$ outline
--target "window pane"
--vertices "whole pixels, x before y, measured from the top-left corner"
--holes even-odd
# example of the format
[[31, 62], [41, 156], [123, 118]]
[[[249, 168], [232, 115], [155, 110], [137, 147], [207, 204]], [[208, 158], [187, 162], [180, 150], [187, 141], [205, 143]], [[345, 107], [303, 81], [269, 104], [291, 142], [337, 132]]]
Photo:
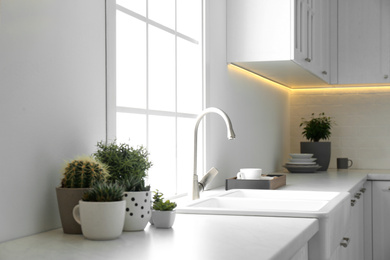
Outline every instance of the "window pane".
[[117, 115], [117, 121], [116, 119], [117, 124], [116, 128], [117, 133], [116, 135], [118, 143], [127, 143], [133, 147], [142, 146], [146, 147], [147, 143], [146, 142], [146, 133], [147, 135], [146, 126], [146, 115], [133, 114], [127, 113], [122, 113], [118, 112]]
[[177, 108], [178, 112], [190, 113], [194, 113], [196, 114], [200, 112], [202, 107], [202, 94], [203, 96], [202, 87], [202, 75], [201, 56], [201, 52], [199, 46], [195, 44], [182, 39], [178, 38], [177, 43], [178, 44], [177, 49], [177, 97], [178, 97], [177, 104]]
[[174, 30], [175, 28], [175, 0], [149, 0], [148, 3], [149, 11], [148, 15], [149, 19], [150, 19], [161, 24]]
[[[194, 160], [193, 154], [194, 150], [194, 131], [195, 119], [187, 118], [178, 118], [177, 123], [177, 169], [178, 189], [178, 193], [190, 193], [192, 189], [193, 166]], [[202, 140], [202, 126], [200, 124], [198, 134], [198, 155], [197, 159], [198, 163], [198, 175], [201, 176], [204, 174], [201, 171], [203, 163], [202, 152], [203, 143]]]
[[175, 37], [172, 35], [152, 26], [149, 26], [149, 108], [154, 110], [175, 111]]
[[202, 16], [201, 12], [202, 7], [201, 5], [202, 1], [177, 0], [177, 30], [181, 33], [197, 40], [200, 42], [201, 40]]
[[146, 16], [146, 0], [116, 0], [116, 3], [128, 9], [141, 15]]
[[116, 50], [117, 54], [116, 58], [117, 84], [117, 106], [122, 106], [138, 108], [146, 108], [146, 27], [144, 23], [125, 14], [117, 10], [117, 43]]
[[176, 143], [175, 118], [171, 117], [157, 116], [149, 116], [149, 143], [148, 147], [150, 154], [150, 160], [152, 161], [153, 165], [149, 171], [149, 179], [152, 190], [158, 189], [166, 195], [170, 194], [172, 195], [176, 190]]

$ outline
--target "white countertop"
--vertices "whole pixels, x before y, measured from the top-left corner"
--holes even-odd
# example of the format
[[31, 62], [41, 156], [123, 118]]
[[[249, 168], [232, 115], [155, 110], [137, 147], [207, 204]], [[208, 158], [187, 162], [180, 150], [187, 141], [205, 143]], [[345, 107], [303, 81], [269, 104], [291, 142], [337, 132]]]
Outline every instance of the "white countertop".
[[[247, 259], [274, 259], [279, 260], [288, 259], [308, 241], [318, 230], [318, 220], [309, 218], [287, 218], [240, 216], [206, 215], [177, 214], [175, 223], [172, 229], [156, 229], [148, 224], [144, 232], [124, 232], [120, 238], [112, 241], [91, 241], [86, 239], [81, 235], [69, 235], [63, 234], [62, 229], [58, 229], [0, 244], [0, 260], [8, 260], [27, 259], [31, 260], [40, 259], [116, 259], [183, 259], [208, 259], [212, 260]], [[350, 191], [363, 180], [385, 180], [390, 181], [390, 170], [344, 170], [330, 169], [326, 172], [321, 172], [310, 174], [295, 174], [287, 173], [287, 184], [279, 189], [292, 190], [339, 191]], [[225, 189], [222, 187], [200, 195], [207, 196]]]
[[255, 259], [260, 260], [264, 259], [287, 260], [304, 245], [318, 230], [318, 220], [310, 218], [282, 218], [203, 215], [177, 214], [173, 229], [157, 229], [148, 224], [144, 232], [124, 232], [119, 239], [108, 241], [93, 241], [85, 239], [82, 235], [66, 235], [59, 229], [7, 242], [0, 244], [0, 260], [10, 260], [27, 259], [31, 260], [54, 259], [58, 260], [69, 259], [95, 259], [99, 260], [135, 259], [157, 259], [216, 260], [243, 259], [248, 260]]
[[287, 175], [286, 186], [281, 187], [278, 189], [295, 190], [301, 190], [324, 191], [344, 191], [349, 192], [357, 185], [361, 182], [365, 180], [382, 180], [390, 180], [390, 170], [346, 170], [328, 169], [328, 171], [309, 174], [283, 173]]

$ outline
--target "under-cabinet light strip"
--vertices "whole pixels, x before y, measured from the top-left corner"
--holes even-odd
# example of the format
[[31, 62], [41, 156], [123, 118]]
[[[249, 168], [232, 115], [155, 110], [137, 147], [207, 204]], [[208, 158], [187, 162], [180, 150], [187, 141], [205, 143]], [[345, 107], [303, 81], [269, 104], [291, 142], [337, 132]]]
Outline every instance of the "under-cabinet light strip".
[[293, 92], [300, 91], [300, 92], [309, 91], [323, 91], [344, 90], [350, 90], [371, 91], [389, 89], [390, 91], [390, 85], [366, 85], [358, 86], [350, 85], [352, 86], [344, 85], [329, 85], [329, 87], [319, 87], [297, 88], [291, 88], [263, 76], [254, 72], [234, 64], [229, 64], [229, 68], [230, 67], [237, 69], [241, 71], [249, 74], [262, 80], [277, 86], [282, 87], [289, 90]]

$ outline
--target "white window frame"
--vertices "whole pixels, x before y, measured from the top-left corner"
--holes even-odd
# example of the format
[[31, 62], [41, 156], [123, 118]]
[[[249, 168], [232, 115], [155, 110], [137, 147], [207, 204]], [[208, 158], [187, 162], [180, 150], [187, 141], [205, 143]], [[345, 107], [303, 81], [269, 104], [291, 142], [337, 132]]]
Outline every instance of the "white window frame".
[[[105, 0], [106, 4], [106, 140], [109, 142], [116, 139], [116, 116], [117, 112], [134, 113], [147, 115], [170, 116], [185, 118], [196, 118], [196, 114], [172, 112], [146, 109], [141, 109], [116, 106], [116, 22], [116, 16], [117, 6], [116, 1], [110, 0]], [[200, 0], [202, 3], [202, 34], [201, 38], [202, 68], [202, 111], [205, 107], [206, 98], [205, 65], [205, 0]], [[171, 29], [155, 22], [147, 19], [131, 11], [121, 8], [118, 4], [119, 10], [129, 14], [134, 17], [150, 24], [158, 28], [171, 33], [190, 42], [197, 43], [199, 42]], [[202, 123], [203, 127], [198, 130], [202, 133], [203, 138], [197, 140], [202, 143], [203, 149], [198, 149], [198, 158], [203, 158], [200, 160], [202, 164], [197, 166], [200, 171], [204, 172], [205, 168], [205, 151], [205, 132], [206, 124]], [[186, 196], [188, 194], [176, 194], [176, 197]], [[191, 172], [185, 174], [192, 174], [192, 171]], [[191, 170], [193, 166], [191, 165]]]

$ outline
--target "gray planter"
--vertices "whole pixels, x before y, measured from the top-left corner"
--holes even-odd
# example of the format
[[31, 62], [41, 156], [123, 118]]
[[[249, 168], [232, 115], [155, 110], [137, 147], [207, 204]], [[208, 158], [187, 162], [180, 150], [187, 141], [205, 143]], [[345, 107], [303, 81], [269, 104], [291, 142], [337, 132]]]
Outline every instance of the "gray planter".
[[301, 142], [301, 153], [308, 153], [313, 154], [313, 158], [317, 158], [316, 162], [322, 167], [317, 170], [320, 171], [325, 171], [328, 169], [330, 161], [331, 151], [331, 142]]
[[174, 223], [176, 214], [176, 212], [175, 210], [171, 211], [166, 211], [152, 210], [152, 220], [156, 228], [163, 228], [167, 229], [172, 227]]
[[61, 221], [64, 233], [71, 234], [82, 234], [81, 226], [74, 220], [73, 215], [73, 208], [78, 204], [81, 199], [84, 192], [90, 188], [63, 188], [57, 187], [56, 190], [58, 204]]

